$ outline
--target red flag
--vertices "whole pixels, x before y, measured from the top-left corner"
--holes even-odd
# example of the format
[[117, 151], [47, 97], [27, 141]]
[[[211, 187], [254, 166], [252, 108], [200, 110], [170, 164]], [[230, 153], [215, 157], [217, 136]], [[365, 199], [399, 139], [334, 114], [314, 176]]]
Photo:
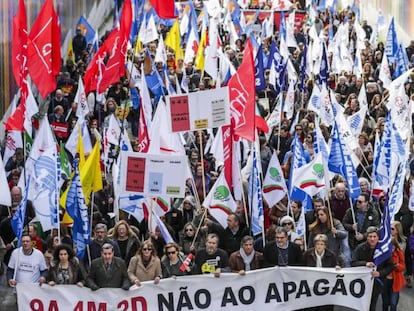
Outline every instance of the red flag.
[[44, 98], [56, 89], [56, 76], [60, 70], [61, 62], [60, 45], [61, 39], [58, 17], [53, 5], [53, 0], [46, 0], [34, 24], [28, 37], [28, 69], [33, 82], [35, 83], [42, 97]]
[[13, 130], [19, 131], [23, 131], [24, 127], [25, 111], [26, 111], [25, 102], [20, 102], [20, 103], [14, 112], [9, 117], [5, 123], [6, 130], [10, 131]]
[[153, 7], [160, 18], [167, 19], [176, 18], [175, 11], [175, 5], [174, 0], [150, 0], [150, 2]]
[[12, 46], [12, 67], [14, 76], [18, 86], [22, 88], [24, 84], [23, 81], [26, 77], [28, 72], [27, 63], [27, 43], [28, 39], [27, 22], [26, 11], [25, 7], [24, 0], [19, 0], [19, 4], [17, 14], [13, 17]]
[[132, 9], [131, 0], [126, 0], [124, 4], [122, 11], [122, 15], [120, 24], [120, 28], [115, 39], [115, 43], [111, 48], [111, 53], [102, 76], [102, 80], [99, 82], [98, 91], [99, 93], [103, 93], [110, 85], [117, 82], [125, 73], [125, 62], [127, 47], [128, 42], [132, 23]]
[[139, 119], [138, 143], [139, 150], [137, 151], [143, 153], [148, 153], [150, 144], [150, 141], [146, 122], [145, 115], [143, 108], [141, 103], [141, 105]]
[[256, 103], [255, 76], [252, 46], [250, 40], [248, 40], [244, 53], [243, 61], [235, 74], [231, 78], [228, 83], [230, 95], [230, 103], [231, 117], [234, 124], [234, 134], [250, 141], [255, 141], [255, 109]]
[[233, 150], [233, 127], [230, 125], [226, 126], [222, 126], [222, 133], [218, 132], [217, 135], [223, 134], [223, 148], [224, 166], [224, 170], [225, 178], [229, 187], [233, 187], [232, 173], [233, 163], [233, 156], [232, 158]]
[[116, 45], [116, 41], [118, 37], [119, 29], [116, 28], [111, 32], [105, 40], [102, 45], [99, 49], [94, 55], [85, 73], [84, 78], [84, 83], [85, 93], [88, 94], [89, 92], [97, 90], [98, 81], [99, 81], [100, 72], [104, 71], [105, 67], [104, 60], [109, 53], [111, 53], [112, 48]]

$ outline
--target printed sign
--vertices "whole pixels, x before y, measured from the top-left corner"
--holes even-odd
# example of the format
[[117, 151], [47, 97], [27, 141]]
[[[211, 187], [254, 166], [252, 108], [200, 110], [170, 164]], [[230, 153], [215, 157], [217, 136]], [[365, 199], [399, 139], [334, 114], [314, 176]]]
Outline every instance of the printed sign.
[[184, 197], [184, 192], [186, 179], [187, 165], [187, 159], [185, 156], [169, 155], [159, 155], [142, 153], [128, 152], [122, 152], [121, 177], [121, 193], [126, 194], [138, 194], [150, 196], [163, 196]]

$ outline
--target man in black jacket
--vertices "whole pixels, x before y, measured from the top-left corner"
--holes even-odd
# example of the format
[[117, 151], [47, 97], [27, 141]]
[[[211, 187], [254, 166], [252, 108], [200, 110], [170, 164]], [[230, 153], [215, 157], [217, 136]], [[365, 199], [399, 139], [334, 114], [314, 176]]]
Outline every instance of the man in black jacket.
[[275, 240], [267, 243], [264, 248], [263, 253], [265, 267], [282, 266], [298, 266], [302, 264], [302, 253], [300, 247], [294, 243], [288, 242], [288, 234], [285, 228], [281, 227], [277, 227], [275, 235]]
[[96, 290], [100, 288], [121, 288], [127, 291], [131, 285], [127, 273], [127, 269], [124, 261], [120, 258], [114, 256], [114, 248], [112, 244], [106, 243], [102, 247], [102, 253], [101, 257], [96, 259], [92, 261], [91, 267], [86, 281], [87, 286], [93, 290]]
[[378, 298], [381, 293], [383, 289], [383, 283], [386, 276], [390, 274], [394, 268], [391, 256], [386, 260], [377, 266], [375, 265], [374, 260], [374, 253], [378, 243], [379, 239], [378, 232], [378, 228], [372, 226], [367, 228], [366, 232], [367, 234], [367, 241], [356, 248], [353, 254], [352, 261], [352, 266], [365, 266], [369, 268], [373, 268], [372, 275], [375, 279], [372, 292], [370, 307], [370, 311], [375, 311]]

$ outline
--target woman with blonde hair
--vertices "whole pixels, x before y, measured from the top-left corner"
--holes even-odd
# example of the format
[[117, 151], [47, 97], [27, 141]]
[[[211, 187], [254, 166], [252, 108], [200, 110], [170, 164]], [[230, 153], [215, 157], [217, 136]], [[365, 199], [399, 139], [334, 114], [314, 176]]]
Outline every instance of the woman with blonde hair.
[[150, 240], [147, 240], [142, 243], [135, 256], [131, 258], [129, 265], [127, 270], [130, 281], [135, 285], [140, 286], [142, 281], [147, 281], [154, 280], [154, 284], [158, 284], [162, 277], [162, 273], [161, 262], [159, 258], [156, 253], [154, 246]]
[[137, 235], [128, 223], [128, 222], [124, 220], [119, 220], [115, 225], [109, 236], [113, 241], [117, 243], [120, 250], [121, 258], [126, 262], [124, 263], [128, 266], [131, 259], [136, 253], [140, 245]]
[[392, 238], [396, 239], [396, 240], [399, 244], [404, 253], [407, 245], [407, 238], [404, 236], [402, 224], [398, 221], [391, 221], [391, 234]]

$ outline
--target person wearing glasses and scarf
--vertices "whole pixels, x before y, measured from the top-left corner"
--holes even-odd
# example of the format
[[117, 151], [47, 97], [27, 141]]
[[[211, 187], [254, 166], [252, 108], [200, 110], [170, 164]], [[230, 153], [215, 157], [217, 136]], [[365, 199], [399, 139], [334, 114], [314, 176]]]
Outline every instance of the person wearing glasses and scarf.
[[144, 241], [134, 257], [131, 258], [128, 268], [128, 276], [131, 282], [137, 286], [141, 286], [141, 282], [153, 280], [154, 284], [158, 284], [162, 277], [162, 273], [161, 262], [159, 258], [156, 253], [154, 246], [150, 240]]
[[190, 265], [183, 265], [184, 261], [183, 254], [179, 252], [179, 248], [178, 244], [174, 242], [175, 243], [168, 243], [164, 248], [164, 255], [161, 262], [163, 278], [166, 278], [187, 275], [191, 274], [193, 266], [190, 261]]

